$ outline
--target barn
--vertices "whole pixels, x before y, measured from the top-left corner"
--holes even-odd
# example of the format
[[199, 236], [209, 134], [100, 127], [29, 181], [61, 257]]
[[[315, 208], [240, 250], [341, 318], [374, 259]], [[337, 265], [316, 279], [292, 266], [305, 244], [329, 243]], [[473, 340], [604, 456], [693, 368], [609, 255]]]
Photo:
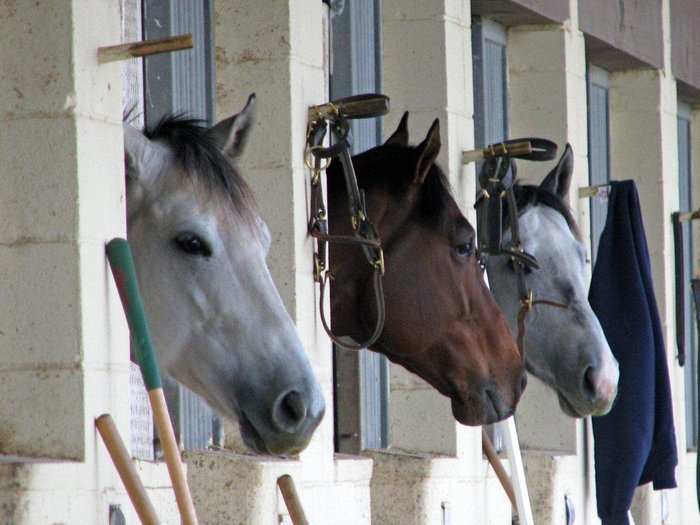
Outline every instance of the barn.
[[[376, 353], [335, 348], [321, 326], [308, 225], [309, 171], [304, 161], [308, 107], [357, 93], [385, 93], [392, 102], [386, 117], [352, 121], [352, 151], [357, 154], [383, 142], [407, 110], [412, 143], [423, 137], [435, 118], [440, 120], [442, 146], [437, 159], [466, 218], [476, 226], [477, 172], [462, 162], [462, 152], [517, 137], [543, 137], [573, 148], [574, 172], [567, 198], [586, 248], [585, 277], [589, 283], [606, 221], [608, 188], [612, 181], [634, 180], [639, 196], [670, 383], [677, 452], [676, 488], [654, 491], [651, 482], [637, 487], [630, 512], [636, 525], [700, 524], [696, 491], [696, 464], [699, 429], [698, 340], [690, 282], [699, 269], [700, 230], [689, 221], [682, 224], [683, 251], [674, 242], [672, 214], [700, 208], [694, 187], [700, 187], [700, 35], [700, 4], [692, 0], [262, 0], [74, 0], [69, 3], [8, 1], [0, 5], [3, 45], [0, 49], [0, 254], [0, 522], [12, 525], [138, 523], [138, 518], [95, 426], [96, 416], [112, 414], [162, 523], [179, 523], [178, 511], [138, 368], [130, 359], [129, 332], [105, 255], [105, 242], [126, 235], [123, 119], [126, 113], [134, 126], [152, 126], [166, 113], [186, 113], [211, 125], [240, 111], [251, 93], [256, 93], [256, 116], [239, 167], [272, 234], [268, 266], [286, 308], [293, 319], [326, 401], [326, 414], [307, 448], [295, 457], [252, 455], [240, 440], [237, 427], [173, 379], [165, 378], [165, 393], [200, 523], [269, 525], [293, 522], [275, 480], [283, 474], [292, 475], [309, 523], [343, 525], [374, 524], [511, 524], [515, 511], [482, 450], [482, 428], [458, 424], [447, 399], [426, 382]], [[597, 524], [593, 418], [572, 418], [561, 411], [555, 392], [532, 375], [514, 416], [534, 524]], [[192, 33], [193, 49], [100, 64], [98, 47]], [[515, 471], [502, 426], [486, 429], [506, 470]], [[555, 162], [518, 164], [520, 181], [539, 184]], [[678, 363], [679, 340], [686, 350], [685, 366]]]

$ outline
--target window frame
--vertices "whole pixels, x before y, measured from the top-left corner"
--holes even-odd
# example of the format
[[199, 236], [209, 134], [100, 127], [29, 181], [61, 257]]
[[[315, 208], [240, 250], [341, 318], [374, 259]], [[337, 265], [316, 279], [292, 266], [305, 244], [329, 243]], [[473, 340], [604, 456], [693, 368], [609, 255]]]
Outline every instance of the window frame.
[[[698, 360], [697, 345], [697, 331], [694, 313], [694, 303], [689, 282], [694, 277], [693, 234], [693, 226], [692, 221], [683, 223], [683, 246], [684, 268], [685, 274], [681, 277], [686, 281], [685, 292], [685, 334], [686, 362], [684, 368], [685, 407], [686, 425], [686, 450], [696, 451], [698, 444], [698, 400], [697, 367]], [[677, 108], [678, 173], [679, 211], [691, 211], [693, 207], [692, 179], [693, 175], [692, 162], [692, 110], [690, 105], [679, 100]]]
[[[609, 71], [589, 63], [587, 69], [587, 108], [589, 164], [589, 182], [591, 186], [608, 184], [611, 180], [610, 167], [610, 97]], [[590, 228], [591, 242], [591, 261], [594, 266], [600, 237], [604, 228], [607, 216], [607, 198], [591, 198]]]

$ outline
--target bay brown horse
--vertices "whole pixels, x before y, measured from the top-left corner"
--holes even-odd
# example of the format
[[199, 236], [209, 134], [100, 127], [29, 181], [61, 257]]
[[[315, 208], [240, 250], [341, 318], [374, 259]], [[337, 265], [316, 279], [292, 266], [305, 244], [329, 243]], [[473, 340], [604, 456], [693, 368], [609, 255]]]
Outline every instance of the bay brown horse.
[[[525, 385], [524, 362], [505, 320], [484, 282], [483, 270], [476, 256], [475, 231], [461, 212], [450, 192], [446, 177], [435, 161], [440, 149], [439, 121], [434, 122], [422, 143], [414, 147], [408, 145], [407, 112], [394, 134], [384, 144], [353, 157], [358, 183], [365, 195], [368, 214], [377, 229], [383, 247], [386, 266], [384, 285], [386, 320], [380, 337], [371, 347], [425, 380], [450, 399], [455, 418], [465, 425], [479, 425], [494, 422], [512, 415]], [[359, 341], [366, 339], [375, 323], [376, 312], [371, 268], [358, 246], [333, 244], [330, 251], [332, 329], [335, 334]], [[339, 163], [333, 163], [328, 170], [328, 192], [330, 233], [334, 235], [352, 235], [345, 185]]]

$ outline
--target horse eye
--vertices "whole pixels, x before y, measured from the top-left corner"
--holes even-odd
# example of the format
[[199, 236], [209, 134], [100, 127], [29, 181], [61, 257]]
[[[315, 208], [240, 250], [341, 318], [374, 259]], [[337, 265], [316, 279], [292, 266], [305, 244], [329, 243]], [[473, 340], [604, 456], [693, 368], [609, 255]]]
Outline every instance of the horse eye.
[[455, 251], [458, 256], [463, 257], [470, 257], [473, 253], [473, 242], [468, 242], [466, 243], [460, 243], [455, 246]]
[[195, 234], [190, 232], [180, 233], [174, 240], [179, 249], [188, 254], [206, 257], [211, 256], [212, 252], [210, 247], [202, 238]]

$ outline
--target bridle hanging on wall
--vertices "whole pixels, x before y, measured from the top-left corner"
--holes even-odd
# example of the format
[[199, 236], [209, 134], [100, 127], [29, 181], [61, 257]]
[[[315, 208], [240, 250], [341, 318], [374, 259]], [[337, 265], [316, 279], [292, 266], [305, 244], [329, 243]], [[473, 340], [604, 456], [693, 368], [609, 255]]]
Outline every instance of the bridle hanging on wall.
[[[310, 207], [308, 232], [315, 239], [314, 260], [314, 279], [320, 286], [320, 315], [324, 329], [333, 342], [348, 349], [358, 349], [367, 348], [377, 341], [383, 330], [385, 318], [385, 307], [382, 280], [384, 272], [384, 257], [380, 238], [366, 211], [364, 192], [359, 189], [350, 153], [349, 134], [350, 128], [348, 120], [381, 116], [389, 112], [389, 98], [379, 94], [365, 94], [336, 100], [325, 104], [309, 107], [306, 139], [305, 162], [311, 171]], [[360, 247], [367, 262], [373, 268], [373, 282], [376, 310], [375, 326], [370, 336], [361, 343], [350, 343], [334, 334], [325, 316], [324, 307], [325, 289], [331, 275], [328, 269], [327, 248], [329, 243], [348, 244]], [[328, 223], [321, 178], [321, 174], [336, 156], [341, 164], [347, 192], [353, 235], [332, 235], [328, 233]], [[333, 143], [326, 148], [322, 145], [328, 131]]]
[[[561, 308], [568, 308], [564, 304], [544, 299], [534, 299], [532, 290], [527, 287], [525, 276], [526, 271], [540, 268], [534, 256], [524, 251], [520, 238], [518, 219], [519, 214], [514, 189], [516, 179], [512, 163], [514, 158], [532, 161], [545, 161], [553, 159], [557, 150], [556, 144], [548, 140], [539, 138], [521, 138], [490, 145], [483, 149], [463, 153], [463, 163], [484, 159], [478, 180], [480, 188], [475, 205], [477, 212], [479, 257], [481, 264], [485, 268], [486, 258], [492, 254], [510, 257], [516, 276], [520, 306], [517, 318], [518, 331], [517, 340], [518, 346], [522, 353], [525, 331], [525, 318], [535, 305], [541, 304]], [[504, 242], [504, 206], [507, 211], [508, 223], [506, 227], [511, 233], [509, 242]]]

